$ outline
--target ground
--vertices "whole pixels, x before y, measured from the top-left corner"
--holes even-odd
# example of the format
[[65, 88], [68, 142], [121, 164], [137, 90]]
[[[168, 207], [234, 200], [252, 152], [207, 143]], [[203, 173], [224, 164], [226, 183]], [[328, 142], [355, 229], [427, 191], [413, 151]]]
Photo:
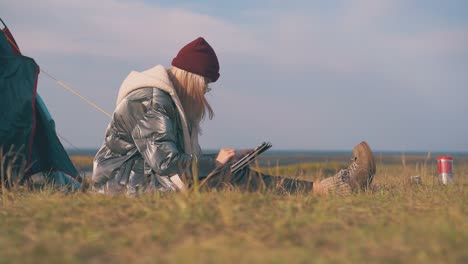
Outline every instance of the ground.
[[[466, 189], [468, 182], [463, 166], [459, 166], [455, 173], [458, 177], [455, 185], [445, 186], [438, 184], [432, 164], [380, 164], [373, 189], [346, 197], [321, 197], [311, 194], [276, 194], [269, 192], [243, 193], [234, 189], [166, 194], [147, 194], [134, 199], [123, 196], [106, 196], [87, 192], [65, 193], [49, 188], [33, 192], [16, 189], [2, 193], [0, 207], [0, 263], [258, 263], [468, 263], [468, 193]], [[262, 168], [267, 171], [285, 173], [289, 170], [303, 178], [314, 178], [329, 164], [309, 163], [290, 167]], [[410, 184], [409, 175], [421, 175], [422, 184]]]

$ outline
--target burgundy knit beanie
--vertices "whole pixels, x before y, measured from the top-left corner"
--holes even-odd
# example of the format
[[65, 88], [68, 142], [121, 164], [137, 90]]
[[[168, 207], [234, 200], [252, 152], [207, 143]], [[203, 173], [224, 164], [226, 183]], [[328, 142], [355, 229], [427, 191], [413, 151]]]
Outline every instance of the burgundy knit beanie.
[[178, 53], [176, 57], [172, 61], [172, 65], [179, 68], [187, 71], [193, 73], [209, 78], [213, 83], [220, 77], [219, 70], [219, 65], [218, 60], [216, 54], [213, 49], [204, 38], [200, 37], [184, 46]]

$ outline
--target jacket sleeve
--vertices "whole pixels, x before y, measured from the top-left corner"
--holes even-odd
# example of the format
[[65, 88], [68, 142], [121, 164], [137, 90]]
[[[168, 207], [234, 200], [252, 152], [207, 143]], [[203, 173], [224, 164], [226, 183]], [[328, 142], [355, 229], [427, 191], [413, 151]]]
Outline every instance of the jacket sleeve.
[[164, 102], [166, 100], [160, 100], [161, 102], [154, 104], [144, 115], [144, 117], [137, 121], [136, 125], [132, 131], [132, 137], [137, 148], [146, 162], [156, 174], [164, 176], [172, 176], [176, 174], [181, 175], [191, 164], [192, 156], [182, 152], [177, 146], [177, 132], [174, 125], [175, 117], [175, 109], [170, 103]]

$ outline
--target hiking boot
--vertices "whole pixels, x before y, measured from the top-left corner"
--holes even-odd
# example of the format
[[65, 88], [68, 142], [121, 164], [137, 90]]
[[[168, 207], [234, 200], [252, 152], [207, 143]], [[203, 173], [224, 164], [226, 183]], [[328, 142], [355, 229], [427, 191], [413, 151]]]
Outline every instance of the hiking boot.
[[350, 166], [346, 169], [349, 177], [349, 183], [353, 191], [360, 190], [364, 190], [370, 186], [372, 182], [376, 172], [375, 158], [368, 144], [364, 141], [353, 148], [354, 158], [353, 156], [353, 161]]
[[340, 170], [335, 176], [327, 178], [314, 185], [314, 192], [318, 194], [331, 194], [346, 195], [358, 190], [365, 190], [372, 182], [376, 171], [375, 160], [371, 150], [367, 143], [364, 141], [353, 148], [354, 158], [353, 156], [352, 162], [347, 169]]

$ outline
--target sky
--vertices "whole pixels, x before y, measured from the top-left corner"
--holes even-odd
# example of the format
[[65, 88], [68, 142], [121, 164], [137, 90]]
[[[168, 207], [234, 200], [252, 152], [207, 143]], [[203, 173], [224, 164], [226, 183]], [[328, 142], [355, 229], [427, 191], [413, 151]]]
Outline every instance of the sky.
[[[468, 151], [468, 15], [468, 1], [460, 0], [433, 1], [425, 0], [282, 1], [278, 0], [200, 1], [53, 0], [29, 1], [0, 1], [0, 16], [9, 27], [24, 55], [34, 58], [40, 67], [110, 113], [114, 110], [117, 93], [121, 83], [131, 70], [143, 71], [159, 64], [168, 66], [181, 47], [199, 36], [203, 36], [215, 50], [220, 62], [220, 79], [213, 84], [208, 99], [215, 111], [215, 119], [203, 121], [200, 141], [203, 148], [212, 149], [223, 147], [248, 148], [269, 140], [277, 150], [349, 150], [363, 139], [374, 149], [394, 151]], [[105, 129], [110, 119], [58, 85], [41, 73], [38, 89], [56, 122], [58, 133], [70, 143], [62, 142], [66, 148], [99, 148], [103, 141]]]

